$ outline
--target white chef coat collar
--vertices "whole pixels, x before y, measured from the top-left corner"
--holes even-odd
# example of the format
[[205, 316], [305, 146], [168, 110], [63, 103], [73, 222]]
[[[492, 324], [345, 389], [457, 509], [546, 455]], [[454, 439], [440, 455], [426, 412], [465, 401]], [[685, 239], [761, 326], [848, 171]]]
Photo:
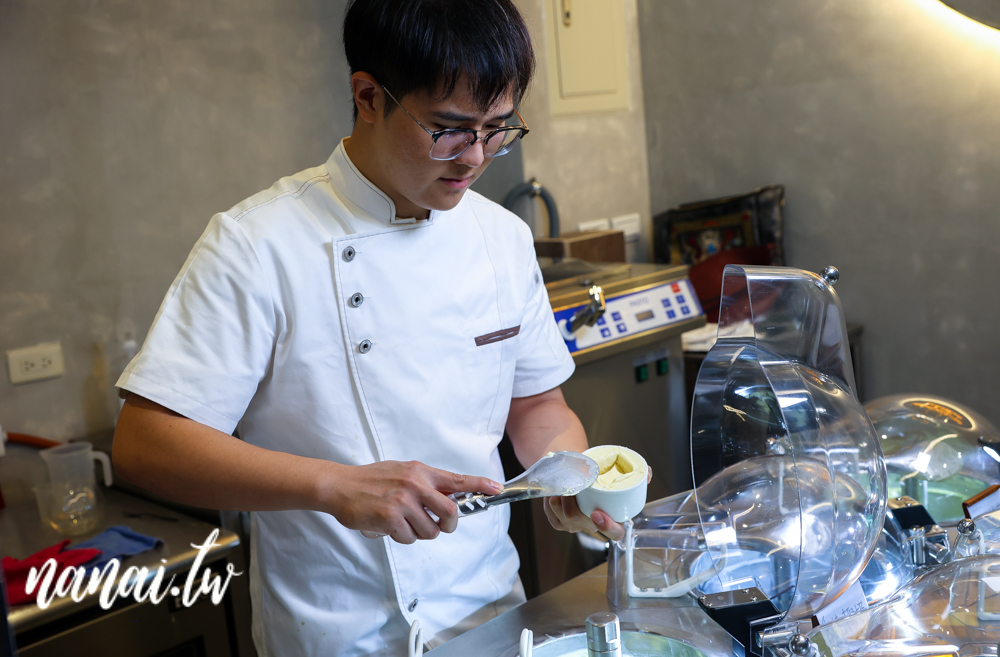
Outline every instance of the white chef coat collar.
[[[391, 198], [365, 177], [357, 168], [346, 153], [345, 144], [348, 138], [344, 138], [327, 161], [327, 168], [333, 184], [339, 189], [355, 204], [380, 221], [384, 221], [391, 225], [412, 224], [419, 220], [413, 218], [397, 218], [395, 206]], [[428, 222], [432, 223], [438, 211], [431, 209]]]

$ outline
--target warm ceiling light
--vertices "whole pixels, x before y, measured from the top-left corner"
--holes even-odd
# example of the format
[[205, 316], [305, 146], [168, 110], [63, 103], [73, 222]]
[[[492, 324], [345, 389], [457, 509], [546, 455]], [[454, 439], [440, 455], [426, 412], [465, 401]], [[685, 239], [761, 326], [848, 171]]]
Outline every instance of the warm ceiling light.
[[995, 28], [1000, 29], [1000, 0], [941, 0], [944, 4], [969, 17], [979, 22]]

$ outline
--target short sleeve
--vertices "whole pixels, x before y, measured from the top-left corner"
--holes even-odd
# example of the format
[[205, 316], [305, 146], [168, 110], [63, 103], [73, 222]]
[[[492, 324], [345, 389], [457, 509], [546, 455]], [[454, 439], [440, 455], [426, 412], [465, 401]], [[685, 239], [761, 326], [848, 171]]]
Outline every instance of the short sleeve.
[[527, 300], [518, 337], [518, 351], [515, 369], [512, 396], [516, 398], [541, 394], [560, 385], [571, 376], [575, 369], [574, 361], [558, 329], [537, 261], [531, 257]]
[[186, 417], [226, 433], [232, 433], [248, 406], [271, 362], [275, 332], [274, 308], [261, 265], [249, 240], [237, 222], [222, 213], [213, 218], [165, 297], [141, 349], [117, 382], [117, 387], [147, 398]]

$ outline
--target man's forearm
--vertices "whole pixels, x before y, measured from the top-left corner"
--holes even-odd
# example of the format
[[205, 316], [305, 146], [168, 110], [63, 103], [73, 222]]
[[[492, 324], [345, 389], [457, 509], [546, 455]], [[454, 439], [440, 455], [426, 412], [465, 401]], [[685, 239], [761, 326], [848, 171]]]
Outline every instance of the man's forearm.
[[136, 395], [130, 395], [118, 420], [113, 446], [113, 458], [116, 470], [122, 479], [175, 501], [204, 508], [247, 511], [297, 509], [323, 510], [319, 501], [328, 497], [321, 488], [339, 464], [262, 449], [179, 415]]
[[347, 465], [328, 460], [308, 458], [260, 448], [186, 418], [139, 396], [130, 395], [120, 416], [113, 445], [113, 459], [120, 478], [178, 502], [213, 509], [249, 511], [308, 510], [331, 513], [343, 526], [389, 537], [402, 544], [436, 537], [441, 532], [453, 532], [457, 526], [457, 506], [445, 496], [451, 492], [501, 492], [500, 484], [483, 477], [447, 472], [416, 462], [379, 461], [365, 465]]
[[531, 397], [513, 399], [507, 425], [507, 429], [517, 457], [523, 466], [528, 467], [550, 451], [574, 451], [581, 452], [589, 448], [585, 432], [577, 416], [566, 404], [560, 389], [556, 388], [545, 393]]

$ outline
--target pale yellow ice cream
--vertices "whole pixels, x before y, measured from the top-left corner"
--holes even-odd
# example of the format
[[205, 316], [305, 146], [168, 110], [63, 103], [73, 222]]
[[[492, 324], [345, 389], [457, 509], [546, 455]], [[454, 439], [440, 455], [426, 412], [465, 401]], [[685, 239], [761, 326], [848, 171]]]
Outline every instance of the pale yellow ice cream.
[[603, 490], [622, 490], [630, 488], [645, 480], [647, 476], [647, 468], [645, 462], [634, 452], [625, 448], [610, 445], [597, 447], [590, 449], [586, 453], [597, 462], [600, 473], [597, 480], [592, 487]]

